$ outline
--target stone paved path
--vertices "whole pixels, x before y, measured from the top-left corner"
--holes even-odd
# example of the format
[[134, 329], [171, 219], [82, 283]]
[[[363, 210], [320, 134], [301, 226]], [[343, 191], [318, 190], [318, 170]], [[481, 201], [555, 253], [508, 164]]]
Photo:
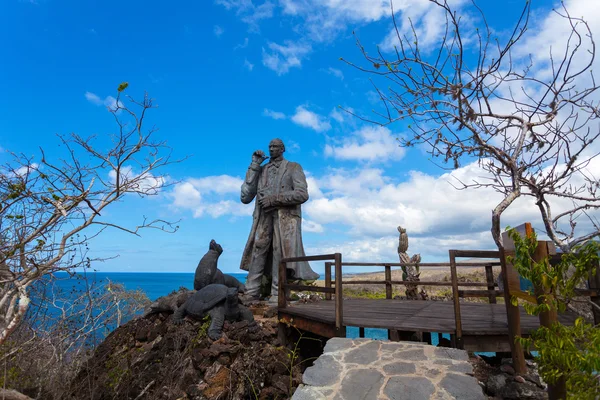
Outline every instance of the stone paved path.
[[466, 351], [449, 348], [437, 347], [414, 342], [394, 342], [366, 339], [331, 338], [327, 343], [323, 353], [311, 367], [307, 368], [303, 376], [303, 382], [293, 395], [292, 400], [319, 400], [323, 399], [344, 400], [370, 400], [377, 399], [400, 400], [450, 399], [471, 400], [483, 400], [488, 398], [475, 378], [466, 374], [472, 373], [472, 368]]

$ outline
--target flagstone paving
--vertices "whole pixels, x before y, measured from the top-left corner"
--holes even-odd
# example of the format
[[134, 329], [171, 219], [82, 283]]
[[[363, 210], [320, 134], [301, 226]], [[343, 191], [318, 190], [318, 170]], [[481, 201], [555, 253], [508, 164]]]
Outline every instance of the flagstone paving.
[[472, 367], [468, 360], [468, 353], [463, 350], [432, 346], [414, 342], [394, 342], [366, 339], [331, 338], [327, 343], [323, 354], [304, 372], [303, 382], [293, 395], [292, 400], [320, 400], [324, 399], [343, 400], [371, 400], [376, 399], [399, 400], [444, 400], [449, 399], [472, 400], [483, 400], [487, 398], [477, 380], [472, 375]]

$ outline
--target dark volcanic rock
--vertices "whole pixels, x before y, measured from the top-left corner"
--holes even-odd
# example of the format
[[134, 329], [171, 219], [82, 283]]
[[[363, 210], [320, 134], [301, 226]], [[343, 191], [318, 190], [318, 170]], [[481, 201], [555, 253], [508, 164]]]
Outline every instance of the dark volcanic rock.
[[[288, 350], [280, 346], [277, 337], [276, 321], [267, 320], [260, 323], [243, 321], [224, 324], [223, 337], [216, 341], [210, 340], [206, 334], [209, 321], [187, 321], [181, 325], [172, 325], [170, 313], [156, 313], [132, 321], [116, 329], [100, 344], [74, 380], [69, 385], [70, 399], [136, 399], [144, 391], [140, 399], [253, 399], [257, 396], [261, 399], [288, 398], [290, 380]], [[300, 382], [302, 370], [297, 365], [292, 371], [292, 382], [295, 386]]]
[[470, 360], [474, 367], [475, 375], [485, 389], [486, 394], [496, 399], [506, 399], [543, 400], [548, 399], [548, 395], [538, 375], [535, 363], [528, 363], [528, 373], [522, 376], [516, 375], [514, 369], [510, 364], [510, 359], [501, 361], [486, 357], [477, 357]]

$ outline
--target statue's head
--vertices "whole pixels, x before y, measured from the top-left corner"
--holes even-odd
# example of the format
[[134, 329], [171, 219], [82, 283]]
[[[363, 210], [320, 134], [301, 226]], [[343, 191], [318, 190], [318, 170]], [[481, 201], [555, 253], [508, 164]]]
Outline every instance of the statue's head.
[[284, 144], [282, 140], [278, 138], [271, 140], [269, 144], [269, 154], [271, 158], [275, 158], [279, 157], [285, 152], [285, 148]]
[[210, 243], [209, 246], [209, 250], [213, 250], [215, 251], [220, 255], [223, 251], [222, 246], [219, 244], [213, 239]]

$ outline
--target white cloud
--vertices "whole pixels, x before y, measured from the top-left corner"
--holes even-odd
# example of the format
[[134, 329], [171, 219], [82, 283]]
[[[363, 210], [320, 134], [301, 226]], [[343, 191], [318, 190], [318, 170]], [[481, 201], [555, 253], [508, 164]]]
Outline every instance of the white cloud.
[[219, 194], [227, 194], [234, 193], [239, 194], [241, 186], [243, 182], [241, 178], [227, 175], [221, 175], [217, 176], [211, 176], [200, 178], [191, 178], [186, 181], [190, 183], [201, 192], [209, 192]]
[[100, 105], [104, 104], [104, 102], [100, 97], [95, 94], [90, 92], [86, 92], [85, 95], [86, 99], [90, 102], [96, 105]]
[[185, 182], [176, 184], [171, 195], [173, 199], [173, 203], [176, 207], [188, 209], [194, 209], [200, 206], [202, 197], [200, 192], [189, 182]]
[[[437, 177], [413, 171], [409, 173], [408, 180], [397, 184], [380, 169], [365, 168], [356, 170], [337, 170], [316, 180], [323, 197], [311, 198], [304, 207], [305, 213], [310, 220], [325, 226], [329, 224], [347, 226], [352, 234], [357, 236], [380, 237], [391, 234], [396, 235], [396, 226], [402, 225], [415, 235], [459, 235], [467, 232], [476, 233], [489, 230], [491, 210], [499, 200], [498, 194], [491, 190], [480, 190], [458, 191], [448, 183], [456, 178], [468, 183], [482, 172], [475, 163], [450, 173]], [[517, 219], [513, 210], [506, 214], [511, 217], [502, 222], [514, 225], [532, 219], [537, 215], [534, 207], [527, 212], [523, 206], [514, 207], [519, 210]], [[529, 199], [529, 206], [534, 206]]]
[[244, 61], [244, 67], [250, 71], [252, 71], [254, 67], [254, 64], [253, 64], [246, 59]]
[[[526, 59], [531, 55], [536, 69], [538, 73], [545, 69], [547, 74], [551, 74], [550, 61], [550, 51], [554, 58], [555, 67], [561, 61], [567, 47], [569, 37], [573, 28], [569, 20], [559, 15], [565, 13], [560, 4], [556, 8], [559, 13], [551, 11], [543, 18], [538, 19], [536, 24], [529, 27], [529, 33], [524, 40], [517, 44], [515, 54]], [[600, 36], [600, 10], [595, 3], [587, 0], [567, 0], [563, 2], [569, 14], [575, 18], [583, 18], [588, 25], [594, 38]], [[581, 22], [573, 21], [576, 30], [581, 36], [581, 48], [578, 52], [579, 56], [575, 58], [573, 63], [570, 67], [574, 69], [581, 68], [591, 60], [591, 41], [585, 36], [589, 34]], [[574, 36], [570, 43], [569, 51], [573, 51], [578, 38]], [[594, 67], [600, 65], [600, 61], [596, 58]]]
[[338, 69], [330, 67], [325, 71], [329, 74], [332, 75], [337, 78], [341, 80], [344, 80], [344, 75], [342, 71]]
[[307, 176], [306, 176], [309, 195], [310, 199], [318, 199], [323, 197], [323, 193], [321, 191], [319, 187], [319, 184], [317, 180], [305, 171]]
[[257, 5], [251, 0], [217, 0], [214, 2], [223, 6], [228, 10], [234, 10], [243, 22], [247, 23], [250, 31], [257, 32], [259, 31], [259, 27], [258, 23], [264, 19], [272, 18], [275, 5], [269, 1], [266, 1], [261, 4]]
[[308, 110], [303, 106], [297, 106], [295, 114], [291, 118], [293, 122], [301, 126], [310, 128], [318, 132], [324, 132], [331, 129], [331, 125], [328, 120], [324, 117], [320, 115]]
[[[108, 96], [103, 99], [97, 95], [91, 92], [85, 92], [84, 97], [90, 102], [95, 105], [99, 106], [103, 105], [112, 110], [116, 109], [117, 105], [117, 99], [111, 96]], [[123, 106], [123, 102], [119, 102], [119, 106]]]
[[322, 42], [332, 41], [337, 35], [345, 30], [349, 24], [354, 27], [358, 24], [363, 24], [379, 20], [390, 15], [390, 4], [388, 0], [358, 1], [324, 0], [281, 0], [280, 4], [283, 13], [292, 16], [301, 20], [302, 28], [302, 32], [313, 41]]
[[333, 157], [336, 159], [345, 160], [369, 161], [372, 162], [379, 161], [398, 160], [402, 158], [406, 150], [400, 147], [395, 135], [386, 127], [374, 126], [365, 126], [348, 137], [345, 137], [339, 145], [326, 145], [325, 150], [325, 155]]
[[303, 43], [295, 43], [291, 41], [285, 41], [283, 46], [272, 42], [268, 44], [268, 51], [264, 47], [262, 50], [262, 57], [263, 65], [280, 75], [286, 74], [292, 68], [297, 68], [301, 67], [302, 61], [312, 50], [312, 48], [309, 44]]
[[321, 233], [324, 231], [323, 226], [313, 221], [307, 220], [305, 217], [302, 221], [302, 230], [305, 232]]
[[285, 148], [286, 146], [286, 152], [295, 153], [299, 152], [301, 149], [300, 145], [296, 142], [292, 140], [288, 139], [286, 139], [286, 143]]
[[[494, 248], [490, 231], [492, 210], [503, 198], [491, 188], [456, 190], [451, 184], [459, 181], [467, 183], [482, 179], [486, 174], [474, 163], [437, 177], [415, 171], [409, 171], [407, 180], [399, 183], [379, 169], [366, 168], [354, 170], [339, 169], [317, 179], [316, 185], [321, 195], [312, 197], [304, 206], [304, 213], [308, 219], [323, 226], [324, 230], [337, 229], [347, 233], [359, 240], [367, 241], [374, 238], [397, 237], [396, 227], [400, 225], [408, 229], [409, 235], [415, 238], [411, 243], [418, 244], [423, 250], [413, 249], [428, 254], [436, 254], [435, 249], [439, 247], [447, 251], [449, 247], [479, 249]], [[540, 236], [544, 237], [544, 228], [533, 198], [523, 196], [514, 202], [502, 216], [502, 227], [519, 225], [530, 221]], [[559, 198], [550, 198], [555, 214], [572, 206], [569, 202]], [[576, 234], [585, 234], [592, 227], [582, 218], [577, 226]], [[598, 176], [600, 169], [600, 160], [589, 166], [589, 173]]]
[[26, 166], [25, 165], [20, 167], [14, 171], [14, 175], [20, 177], [20, 178], [24, 178], [33, 171], [39, 170], [38, 169], [40, 164], [34, 163], [31, 164]]
[[276, 120], [285, 119], [286, 117], [286, 115], [284, 113], [275, 111], [265, 108], [263, 111], [262, 115]]
[[241, 44], [239, 44], [234, 47], [234, 51], [238, 49], [243, 49], [247, 47], [249, 43], [249, 39], [247, 36], [245, 39], [244, 37], [244, 42]]
[[[443, 8], [428, 0], [407, 0], [402, 2], [394, 2], [394, 10], [398, 27], [398, 32], [393, 27], [383, 40], [381, 46], [384, 51], [393, 51], [395, 46], [399, 46], [398, 33], [403, 39], [406, 35], [412, 44], [413, 30], [414, 27], [420, 48], [426, 51], [430, 50], [435, 46], [441, 43], [446, 27], [446, 12]], [[460, 12], [460, 8], [466, 0], [449, 0], [448, 4], [455, 12]], [[461, 15], [461, 28], [464, 29], [470, 21], [467, 15]], [[467, 38], [463, 36], [463, 41]]]
[[[166, 178], [161, 176], [157, 177], [149, 172], [138, 174], [129, 166], [125, 166], [120, 169], [120, 180], [119, 184], [127, 190], [129, 191], [140, 192], [144, 194], [153, 195], [158, 194], [167, 182]], [[108, 175], [111, 182], [116, 184], [117, 173], [115, 170], [111, 170]]]
[[246, 216], [251, 215], [253, 211], [253, 207], [248, 205], [242, 204], [239, 199], [242, 182], [242, 178], [226, 175], [210, 176], [199, 178], [190, 178], [185, 181], [175, 185], [169, 196], [172, 200], [172, 205], [175, 209], [191, 211], [194, 218], [199, 218], [207, 215], [216, 218], [224, 216]]
[[333, 108], [329, 115], [332, 119], [333, 119], [339, 123], [340, 123], [344, 122], [344, 118], [343, 114], [339, 112], [337, 108]]
[[223, 28], [218, 25], [215, 25], [213, 29], [213, 32], [218, 39], [225, 31]]

